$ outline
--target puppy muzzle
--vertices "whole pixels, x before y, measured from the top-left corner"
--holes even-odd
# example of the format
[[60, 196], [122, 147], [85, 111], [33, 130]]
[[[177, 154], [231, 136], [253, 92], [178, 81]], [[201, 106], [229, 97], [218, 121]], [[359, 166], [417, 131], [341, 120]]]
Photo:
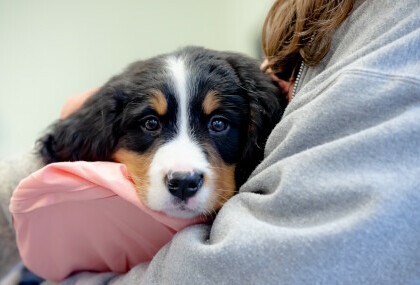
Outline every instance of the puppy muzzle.
[[200, 172], [193, 171], [191, 172], [170, 172], [166, 177], [166, 186], [169, 192], [174, 196], [178, 198], [182, 201], [186, 201], [193, 196], [199, 191], [203, 184], [203, 179], [204, 175]]

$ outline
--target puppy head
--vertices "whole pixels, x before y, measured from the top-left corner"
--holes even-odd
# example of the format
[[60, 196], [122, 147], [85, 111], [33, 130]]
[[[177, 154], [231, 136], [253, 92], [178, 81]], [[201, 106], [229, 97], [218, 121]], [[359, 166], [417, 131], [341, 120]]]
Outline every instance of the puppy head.
[[279, 99], [278, 90], [266, 75], [260, 72], [256, 61], [234, 53], [223, 53], [193, 47], [132, 64], [124, 73], [113, 78], [96, 94], [87, 101], [82, 108], [67, 119], [57, 122], [52, 128], [51, 132], [42, 139], [40, 151], [46, 162], [73, 160], [109, 160], [124, 163], [127, 167], [142, 201], [155, 210], [162, 211], [172, 216], [187, 217], [214, 213], [230, 198], [249, 175], [262, 158], [264, 145], [268, 135], [282, 114], [286, 102]]

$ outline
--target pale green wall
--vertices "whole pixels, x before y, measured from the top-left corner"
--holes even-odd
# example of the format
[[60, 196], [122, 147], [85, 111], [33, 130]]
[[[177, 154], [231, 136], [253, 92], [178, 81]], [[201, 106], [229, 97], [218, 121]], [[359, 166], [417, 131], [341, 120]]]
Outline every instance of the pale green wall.
[[118, 72], [129, 63], [135, 60], [170, 51], [186, 45], [198, 45], [221, 50], [234, 50], [254, 56], [258, 54], [258, 39], [264, 18], [271, 4], [272, 0], [157, 0], [143, 1], [125, 0], [121, 1], [85, 0], [69, 1], [47, 0], [28, 1], [20, 0], [0, 0], [0, 160], [30, 148], [48, 124], [58, 117], [61, 107], [68, 96], [99, 86], [112, 75]]

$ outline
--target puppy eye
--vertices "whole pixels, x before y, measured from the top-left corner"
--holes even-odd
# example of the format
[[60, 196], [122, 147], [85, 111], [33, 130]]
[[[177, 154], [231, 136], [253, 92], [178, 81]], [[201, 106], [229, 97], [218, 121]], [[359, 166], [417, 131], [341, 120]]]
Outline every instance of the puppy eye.
[[212, 117], [208, 125], [209, 130], [214, 133], [218, 133], [218, 134], [226, 132], [229, 128], [230, 126], [228, 121], [224, 118], [219, 116], [214, 116], [216, 117]]
[[158, 118], [154, 116], [151, 116], [144, 118], [141, 123], [142, 128], [147, 131], [150, 132], [155, 132], [159, 130], [161, 128], [160, 123]]

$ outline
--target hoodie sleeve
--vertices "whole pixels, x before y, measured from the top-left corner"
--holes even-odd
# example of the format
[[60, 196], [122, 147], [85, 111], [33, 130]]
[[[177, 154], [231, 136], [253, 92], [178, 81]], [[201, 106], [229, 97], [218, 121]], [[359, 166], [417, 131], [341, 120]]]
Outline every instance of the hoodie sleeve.
[[420, 279], [420, 38], [420, 9], [417, 1], [358, 1], [355, 9], [336, 34], [329, 54], [317, 68], [306, 68], [304, 82], [267, 142], [266, 157], [237, 195], [227, 202], [218, 215], [212, 226], [194, 226], [181, 231], [154, 258], [149, 264], [142, 264], [123, 275], [115, 276], [85, 273], [67, 280], [67, 284], [357, 284], [416, 284]]
[[41, 167], [42, 163], [36, 156], [29, 152], [14, 157], [8, 160], [0, 161], [0, 249], [0, 277], [4, 276], [9, 272], [12, 267], [18, 263], [20, 259], [16, 244], [14, 230], [11, 221], [11, 216], [9, 210], [9, 204], [11, 196], [19, 181], [34, 171]]

